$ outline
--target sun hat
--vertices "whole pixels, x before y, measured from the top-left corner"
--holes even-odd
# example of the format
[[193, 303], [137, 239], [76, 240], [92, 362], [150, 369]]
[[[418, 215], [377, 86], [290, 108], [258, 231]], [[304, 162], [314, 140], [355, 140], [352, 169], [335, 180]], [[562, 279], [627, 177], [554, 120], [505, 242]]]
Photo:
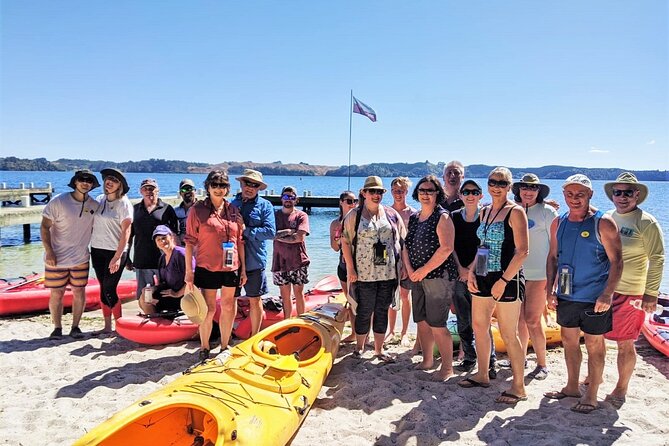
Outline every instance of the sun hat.
[[152, 186], [156, 188], [159, 188], [158, 184], [156, 180], [152, 178], [147, 178], [141, 181], [140, 188], [141, 189], [146, 186]]
[[259, 190], [264, 190], [267, 188], [267, 184], [263, 180], [263, 176], [261, 172], [251, 169], [245, 169], [242, 175], [236, 178], [236, 180], [241, 181], [246, 180], [260, 184]]
[[605, 183], [604, 188], [605, 192], [609, 200], [613, 200], [612, 195], [613, 186], [617, 184], [629, 184], [634, 186], [639, 191], [639, 195], [637, 201], [637, 205], [640, 205], [647, 198], [648, 194], [648, 187], [644, 184], [639, 182], [635, 175], [630, 172], [622, 172], [617, 178], [614, 182]]
[[468, 179], [463, 182], [460, 188], [460, 192], [462, 192], [467, 185], [472, 185], [476, 187], [479, 191], [482, 191], [482, 189], [480, 185], [475, 181], [471, 179]]
[[181, 309], [191, 322], [196, 324], [200, 324], [205, 320], [208, 310], [205, 298], [197, 287], [194, 286], [191, 291], [185, 293], [181, 300]]
[[92, 178], [93, 180], [93, 184], [90, 190], [100, 187], [100, 184], [94, 173], [88, 169], [82, 169], [75, 172], [70, 181], [68, 185], [70, 188], [75, 189], [75, 180], [85, 177]]
[[190, 186], [194, 188], [195, 188], [195, 184], [194, 181], [188, 178], [183, 178], [185, 179], [182, 179], [179, 185], [179, 190], [180, 190], [185, 186]]
[[522, 176], [520, 181], [513, 183], [512, 188], [512, 193], [516, 196], [520, 196], [520, 186], [524, 184], [531, 185], [539, 185], [539, 191], [537, 197], [537, 201], [541, 201], [549, 195], [550, 189], [548, 185], [541, 183], [539, 177], [532, 173], [528, 173]]
[[580, 185], [592, 191], [592, 183], [590, 179], [586, 175], [580, 174], [575, 174], [568, 177], [562, 185], [563, 189], [572, 184]]
[[368, 176], [365, 181], [364, 185], [363, 186], [363, 190], [366, 189], [379, 189], [384, 191], [384, 194], [387, 190], [383, 187], [382, 179], [378, 176]]
[[156, 236], [165, 235], [172, 235], [173, 233], [169, 227], [165, 225], [157, 225], [152, 234], [152, 239], [155, 239]]
[[101, 176], [103, 180], [108, 176], [111, 176], [117, 179], [121, 183], [122, 187], [123, 195], [127, 194], [129, 190], [129, 186], [126, 179], [120, 170], [113, 168], [105, 168], [100, 171]]

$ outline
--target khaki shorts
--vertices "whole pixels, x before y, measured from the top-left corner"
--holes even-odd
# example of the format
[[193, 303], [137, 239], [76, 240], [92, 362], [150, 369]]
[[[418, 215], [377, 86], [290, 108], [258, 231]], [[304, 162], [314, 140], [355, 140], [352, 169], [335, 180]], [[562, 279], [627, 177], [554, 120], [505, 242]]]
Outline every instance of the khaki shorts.
[[45, 277], [44, 284], [45, 288], [62, 288], [68, 285], [75, 287], [84, 287], [88, 284], [89, 272], [89, 262], [87, 262], [68, 268], [61, 268], [45, 266]]

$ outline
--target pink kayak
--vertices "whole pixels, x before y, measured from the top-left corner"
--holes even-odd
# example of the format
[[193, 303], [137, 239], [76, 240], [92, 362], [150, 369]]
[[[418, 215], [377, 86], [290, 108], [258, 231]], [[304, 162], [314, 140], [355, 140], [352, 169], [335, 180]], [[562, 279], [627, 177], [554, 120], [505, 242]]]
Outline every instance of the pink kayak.
[[[32, 275], [30, 279], [17, 284], [0, 287], [0, 316], [6, 316], [20, 314], [48, 311], [50, 289], [44, 287], [44, 280], [42, 275]], [[100, 307], [100, 289], [99, 282], [94, 278], [90, 278], [86, 287], [86, 310], [94, 309]], [[136, 280], [130, 280], [121, 280], [118, 285], [117, 292], [122, 301], [134, 300], [136, 293]], [[72, 307], [73, 294], [70, 287], [66, 287], [63, 303], [64, 308]]]
[[[328, 275], [319, 281], [314, 288], [305, 293], [305, 311], [310, 311], [319, 305], [333, 302], [345, 304], [346, 300], [341, 289], [341, 285], [338, 278], [333, 275]], [[249, 315], [249, 309], [247, 299], [242, 297], [238, 299], [238, 309], [237, 316], [233, 324], [233, 335], [238, 338], [245, 339], [249, 338], [251, 334], [251, 321]], [[284, 315], [283, 311], [276, 311], [265, 308], [263, 320], [261, 324], [261, 330], [284, 319]], [[292, 316], [297, 316], [295, 303], [293, 300], [293, 307]]]

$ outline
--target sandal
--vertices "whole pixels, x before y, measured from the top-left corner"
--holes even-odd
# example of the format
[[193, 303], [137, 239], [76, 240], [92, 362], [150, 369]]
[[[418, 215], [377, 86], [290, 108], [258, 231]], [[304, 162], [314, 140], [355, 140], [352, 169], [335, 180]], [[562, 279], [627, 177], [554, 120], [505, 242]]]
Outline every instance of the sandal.
[[598, 409], [598, 406], [593, 405], [580, 402], [570, 408], [571, 411], [583, 414], [588, 414], [597, 409]]
[[546, 379], [546, 378], [548, 374], [548, 369], [545, 367], [537, 365], [535, 369], [526, 376], [531, 379], [542, 380]]
[[562, 391], [550, 391], [552, 392], [547, 392], [543, 394], [547, 399], [561, 400], [565, 398], [580, 398], [581, 396], [580, 394], [576, 395], [572, 395], [565, 393]]
[[201, 362], [203, 362], [209, 359], [210, 350], [205, 348], [202, 348], [199, 352], [198, 356], [198, 360]]
[[501, 394], [495, 401], [499, 403], [509, 404], [512, 405], [517, 403], [520, 401], [525, 401], [528, 399], [527, 396], [521, 396], [515, 395], [504, 390]]
[[608, 402], [612, 407], [619, 410], [626, 401], [626, 397], [624, 396], [617, 396], [610, 394], [605, 397], [604, 401]]
[[460, 387], [467, 388], [473, 388], [477, 387], [486, 388], [490, 387], [490, 384], [488, 383], [479, 382], [471, 378], [467, 378], [457, 383]]

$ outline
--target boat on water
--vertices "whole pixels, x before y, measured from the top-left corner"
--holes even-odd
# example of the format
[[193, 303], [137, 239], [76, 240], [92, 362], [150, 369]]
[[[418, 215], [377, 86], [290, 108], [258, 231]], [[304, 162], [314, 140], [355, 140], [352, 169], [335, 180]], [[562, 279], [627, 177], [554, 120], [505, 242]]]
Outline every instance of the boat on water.
[[91, 430], [78, 440], [75, 445], [102, 445], [167, 444], [176, 446], [267, 445], [283, 445], [289, 443], [305, 419], [331, 369], [338, 350], [342, 330], [346, 317], [341, 304], [324, 304], [298, 317], [278, 322], [216, 357], [188, 370], [173, 382], [141, 399]]
[[[7, 316], [48, 311], [49, 307], [50, 289], [44, 287], [44, 276], [34, 273], [23, 280], [8, 285], [4, 284], [0, 285], [0, 316]], [[100, 286], [98, 280], [90, 277], [86, 289], [86, 310], [98, 309], [100, 305]], [[117, 288], [117, 292], [122, 302], [134, 299], [136, 295], [136, 279], [120, 280]], [[73, 294], [71, 288], [67, 286], [63, 300], [63, 307], [68, 308], [72, 307]]]

